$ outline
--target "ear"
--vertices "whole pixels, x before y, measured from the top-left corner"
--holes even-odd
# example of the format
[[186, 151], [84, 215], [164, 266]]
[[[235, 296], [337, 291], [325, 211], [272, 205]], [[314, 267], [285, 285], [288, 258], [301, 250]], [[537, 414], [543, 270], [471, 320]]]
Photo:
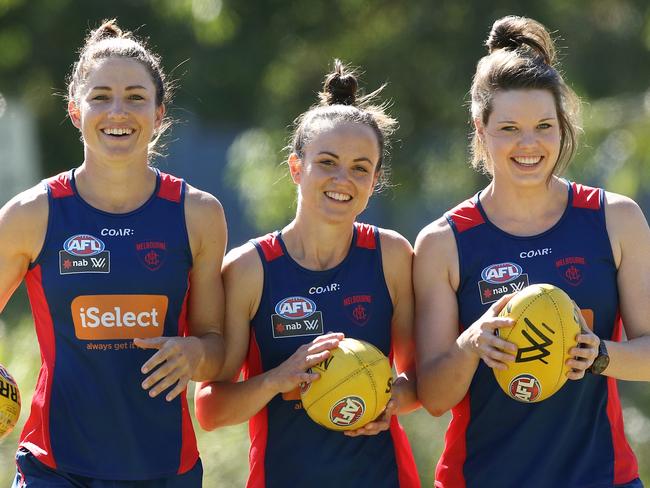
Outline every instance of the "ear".
[[78, 106], [72, 99], [68, 103], [68, 114], [71, 121], [76, 128], [81, 129], [81, 114]]
[[382, 168], [377, 171], [375, 171], [373, 178], [373, 183], [370, 195], [371, 197], [377, 187], [377, 185], [379, 181], [383, 174], [383, 168]]
[[302, 165], [302, 161], [296, 153], [291, 153], [288, 159], [288, 165], [290, 170], [291, 178], [295, 184], [300, 184], [301, 176]]
[[483, 123], [480, 119], [474, 117], [473, 122], [477, 136], [479, 140], [482, 144], [485, 140], [485, 127]]
[[161, 104], [160, 106], [156, 108], [155, 113], [154, 129], [157, 131], [161, 126], [163, 122], [165, 113], [166, 113], [166, 108], [164, 104]]

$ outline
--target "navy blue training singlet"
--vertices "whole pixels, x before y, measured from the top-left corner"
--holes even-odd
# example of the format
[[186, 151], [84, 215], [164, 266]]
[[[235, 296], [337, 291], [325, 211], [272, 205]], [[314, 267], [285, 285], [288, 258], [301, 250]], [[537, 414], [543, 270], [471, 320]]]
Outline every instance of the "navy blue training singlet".
[[20, 446], [30, 450], [44, 465], [66, 472], [99, 479], [134, 480], [158, 478], [187, 472], [196, 464], [198, 453], [185, 394], [167, 403], [164, 393], [152, 399], [141, 386], [144, 377], [139, 368], [157, 351], [137, 349], [133, 344], [133, 338], [187, 335], [186, 302], [192, 257], [186, 228], [184, 209], [185, 183], [175, 177], [157, 172], [155, 193], [141, 207], [129, 213], [113, 214], [93, 208], [80, 197], [76, 190], [73, 170], [46, 180], [49, 205], [48, 227], [42, 251], [28, 271], [26, 281], [42, 357], [42, 363], [29, 417], [20, 438]]
[[[289, 358], [299, 346], [324, 333], [343, 332], [346, 336], [367, 341], [375, 345], [387, 356], [391, 357], [391, 326], [393, 307], [384, 277], [378, 229], [365, 224], [355, 224], [353, 238], [348, 256], [336, 267], [323, 271], [314, 271], [303, 268], [289, 256], [279, 233], [270, 234], [254, 241], [264, 268], [264, 285], [259, 307], [251, 323], [251, 336], [249, 352], [244, 372], [245, 378], [270, 370]], [[249, 488], [276, 487], [341, 487], [346, 486], [382, 488], [419, 487], [418, 475], [408, 442], [398, 420], [393, 416], [390, 430], [374, 436], [347, 437], [341, 432], [330, 431], [312, 421], [302, 408], [297, 389], [295, 394], [276, 395], [250, 422], [249, 430], [251, 439]]]
[[[604, 488], [627, 483], [638, 477], [637, 461], [625, 438], [621, 409], [615, 379], [588, 373], [579, 381], [570, 380], [553, 396], [539, 403], [522, 403], [507, 397], [500, 389], [490, 368], [481, 360], [466, 396], [452, 411], [453, 417], [445, 437], [445, 449], [436, 469], [436, 486], [454, 488], [465, 487], [509, 487], [546, 488], [551, 487]], [[502, 231], [489, 221], [481, 205], [478, 194], [448, 212], [446, 217], [454, 232], [460, 262], [460, 281], [457, 293], [461, 331], [480, 317], [488, 307], [502, 296], [519, 290], [528, 284], [548, 283], [563, 289], [580, 307], [590, 328], [602, 339], [620, 341], [621, 335], [616, 269], [605, 222], [604, 191], [572, 183], [567, 185], [569, 194], [568, 205], [561, 219], [552, 227], [539, 235], [521, 238]]]

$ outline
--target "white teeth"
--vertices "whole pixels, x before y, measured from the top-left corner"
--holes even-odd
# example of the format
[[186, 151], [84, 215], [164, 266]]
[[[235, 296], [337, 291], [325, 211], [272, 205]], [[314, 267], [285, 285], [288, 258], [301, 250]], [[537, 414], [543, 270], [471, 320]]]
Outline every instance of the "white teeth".
[[127, 128], [106, 128], [101, 130], [103, 131], [102, 132], [108, 135], [115, 135], [119, 136], [124, 135], [129, 135], [133, 133], [133, 129]]
[[540, 156], [521, 156], [517, 157], [512, 158], [518, 163], [524, 165], [532, 165], [536, 164], [541, 161], [542, 157]]
[[339, 201], [346, 201], [351, 200], [352, 197], [350, 195], [334, 192], [329, 191], [325, 194], [329, 197]]

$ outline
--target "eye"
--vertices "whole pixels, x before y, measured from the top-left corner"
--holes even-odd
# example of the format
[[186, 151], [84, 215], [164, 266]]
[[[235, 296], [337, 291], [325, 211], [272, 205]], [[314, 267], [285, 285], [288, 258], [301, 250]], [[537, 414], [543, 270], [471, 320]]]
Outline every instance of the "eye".
[[354, 169], [356, 171], [364, 173], [368, 173], [369, 172], [367, 168], [359, 165], [360, 166], [355, 166]]
[[335, 164], [333, 160], [329, 159], [321, 159], [323, 160], [319, 160], [318, 163], [327, 166], [331, 166]]
[[537, 126], [540, 129], [548, 129], [552, 127], [552, 125], [548, 123], [542, 123]]
[[91, 98], [92, 101], [97, 100], [99, 101], [108, 100], [108, 97], [109, 96], [101, 94], [103, 95], [95, 95], [95, 96]]
[[499, 129], [502, 131], [509, 132], [513, 132], [518, 130], [517, 126], [509, 125], [507, 126], [503, 126]]
[[137, 94], [133, 94], [128, 97], [130, 101], [131, 100], [135, 100], [137, 101], [146, 99], [142, 96]]

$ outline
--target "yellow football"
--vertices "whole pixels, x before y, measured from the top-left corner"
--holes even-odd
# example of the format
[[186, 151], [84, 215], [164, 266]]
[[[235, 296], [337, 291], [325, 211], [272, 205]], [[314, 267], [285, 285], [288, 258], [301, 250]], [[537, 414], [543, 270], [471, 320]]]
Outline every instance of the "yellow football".
[[345, 337], [326, 360], [312, 367], [309, 371], [320, 374], [320, 379], [301, 386], [301, 397], [303, 407], [311, 419], [322, 426], [332, 430], [350, 430], [359, 428], [378, 417], [385, 407], [391, 396], [392, 372], [388, 359], [379, 349], [367, 342]]
[[498, 336], [517, 345], [516, 361], [508, 363], [508, 370], [493, 370], [497, 381], [504, 392], [513, 399], [523, 402], [538, 402], [548, 398], [558, 391], [566, 383], [568, 367], [565, 362], [570, 358], [569, 350], [577, 344], [576, 337], [580, 332], [580, 324], [572, 300], [563, 290], [549, 284], [534, 284], [523, 289], [514, 296], [498, 315], [512, 318], [515, 322], [514, 326], [498, 329]]
[[13, 430], [19, 418], [21, 406], [20, 394], [16, 382], [6, 369], [0, 364], [0, 439], [6, 436]]

